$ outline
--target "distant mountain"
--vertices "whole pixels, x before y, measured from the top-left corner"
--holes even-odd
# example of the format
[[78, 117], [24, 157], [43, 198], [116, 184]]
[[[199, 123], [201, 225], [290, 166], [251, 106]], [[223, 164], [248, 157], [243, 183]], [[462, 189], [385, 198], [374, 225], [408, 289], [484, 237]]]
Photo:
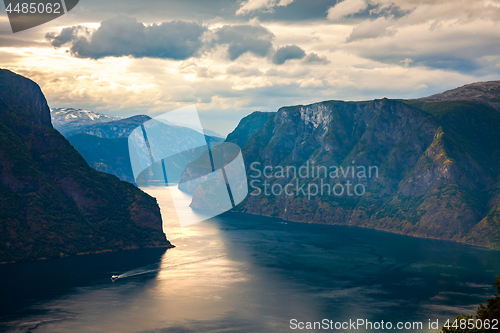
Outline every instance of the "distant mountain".
[[141, 125], [145, 122], [151, 119], [151, 117], [144, 115], [137, 115], [131, 117], [107, 122], [103, 122], [91, 123], [87, 125], [68, 131], [64, 134], [67, 138], [73, 135], [82, 134], [87, 134], [95, 136], [102, 138], [112, 138], [127, 137], [136, 127]]
[[[132, 117], [116, 120], [103, 122], [98, 120], [95, 124], [91, 121], [87, 121], [85, 126], [76, 126], [62, 133], [75, 148], [85, 159], [89, 165], [97, 170], [115, 175], [122, 180], [135, 183], [130, 161], [128, 146], [128, 137], [134, 129], [152, 118], [146, 115], [137, 115]], [[170, 175], [170, 182], [174, 182], [179, 180], [180, 174], [187, 163], [184, 157], [178, 156], [175, 170], [171, 170]], [[206, 140], [211, 144], [217, 144], [225, 140], [218, 136], [212, 136], [206, 135]], [[205, 129], [205, 133], [212, 133], [219, 134]], [[165, 142], [170, 142], [168, 138], [165, 138]]]
[[81, 156], [60, 133], [52, 128], [50, 113], [47, 103], [38, 85], [30, 80], [6, 70], [0, 70], [0, 262], [56, 257], [81, 253], [148, 247], [171, 247], [162, 230], [162, 223], [159, 208], [155, 200], [132, 185], [121, 181], [115, 177], [90, 168]]
[[224, 136], [221, 134], [217, 132], [207, 129], [203, 129], [203, 131], [206, 136], [210, 136], [212, 137], [224, 139]]
[[132, 183], [135, 183], [129, 156], [128, 137], [110, 138], [103, 138], [87, 134], [78, 134], [67, 138], [71, 144], [84, 158], [89, 165], [95, 169], [104, 172], [115, 175], [122, 180]]
[[500, 111], [500, 81], [490, 81], [486, 82], [479, 82], [467, 85], [427, 97], [418, 99], [418, 101], [429, 102], [456, 101], [464, 101], [475, 102], [489, 105], [495, 109]]
[[[267, 121], [253, 135], [249, 135], [247, 119], [242, 120], [234, 132], [228, 135], [227, 141], [241, 142], [250, 137], [242, 149], [249, 178], [249, 189], [254, 192], [237, 207], [236, 211], [283, 218], [291, 221], [349, 225], [373, 228], [411, 235], [456, 241], [500, 249], [500, 111], [496, 104], [500, 99], [499, 82], [487, 82], [467, 86], [419, 100], [379, 100], [360, 102], [329, 101], [307, 105], [284, 107], [269, 115]], [[364, 184], [366, 191], [363, 195], [348, 195], [347, 191], [341, 195], [327, 194], [328, 186], [332, 187], [338, 184], [345, 186], [347, 182]], [[325, 188], [325, 194], [309, 197], [304, 191], [278, 192], [289, 184], [296, 190], [296, 181], [301, 181], [298, 187]], [[302, 178], [292, 172], [312, 165], [328, 167], [328, 172]], [[378, 177], [358, 178], [359, 166], [377, 168]], [[344, 170], [356, 170], [355, 178], [349, 173], [344, 177], [330, 178], [331, 167]], [[263, 172], [265, 167], [276, 172], [273, 177], [266, 177]], [[203, 202], [192, 201], [191, 207], [203, 209]], [[279, 175], [279, 167], [288, 167], [291, 172]], [[263, 182], [267, 180], [268, 184], [266, 196]], [[275, 185], [277, 196], [270, 192]]]
[[[135, 183], [130, 160], [128, 141], [128, 136], [133, 129], [141, 124], [140, 121], [148, 121], [150, 118], [146, 116], [137, 116], [113, 122], [110, 126], [103, 124], [93, 126], [88, 130], [83, 131], [94, 135], [86, 134], [79, 134], [67, 137], [68, 140], [85, 159], [89, 165], [97, 170], [115, 175], [122, 180]], [[189, 156], [177, 156], [175, 167], [173, 166], [169, 173], [170, 177], [169, 182], [174, 182], [178, 181], [183, 170], [189, 160]], [[206, 141], [213, 146], [223, 141], [223, 139], [218, 137], [205, 136]], [[165, 130], [172, 138], [176, 137], [176, 129], [173, 125], [170, 131]], [[175, 144], [168, 136], [162, 141], [166, 144]], [[157, 180], [164, 180], [163, 176]], [[111, 137], [116, 134], [118, 137]], [[122, 136], [125, 132], [127, 136]], [[186, 130], [184, 127], [179, 129]]]
[[55, 129], [56, 129], [64, 135], [68, 132], [73, 131], [79, 128], [89, 125], [99, 123], [107, 122], [115, 120], [121, 119], [121, 117], [114, 116], [110, 116], [102, 114], [87, 110], [70, 108], [52, 108], [51, 113], [52, 123]]
[[[90, 120], [85, 123], [85, 125], [77, 126], [71, 129], [64, 131], [62, 134], [68, 137], [79, 134], [88, 134], [103, 138], [112, 138], [127, 137], [136, 127], [153, 118], [146, 115], [135, 115], [127, 118], [115, 120], [103, 121], [99, 120], [95, 121]], [[204, 128], [205, 135], [216, 138], [223, 139], [222, 135], [213, 131]]]

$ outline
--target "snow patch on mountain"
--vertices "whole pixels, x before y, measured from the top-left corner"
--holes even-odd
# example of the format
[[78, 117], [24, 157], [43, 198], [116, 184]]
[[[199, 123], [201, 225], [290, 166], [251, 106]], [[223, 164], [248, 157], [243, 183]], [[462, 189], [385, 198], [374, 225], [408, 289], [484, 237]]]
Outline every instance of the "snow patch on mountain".
[[69, 108], [51, 108], [51, 113], [52, 123], [54, 127], [61, 132], [66, 132], [70, 130], [93, 124], [99, 123], [110, 122], [110, 121], [122, 119], [122, 117], [116, 116], [111, 116], [98, 113], [93, 111], [81, 109]]

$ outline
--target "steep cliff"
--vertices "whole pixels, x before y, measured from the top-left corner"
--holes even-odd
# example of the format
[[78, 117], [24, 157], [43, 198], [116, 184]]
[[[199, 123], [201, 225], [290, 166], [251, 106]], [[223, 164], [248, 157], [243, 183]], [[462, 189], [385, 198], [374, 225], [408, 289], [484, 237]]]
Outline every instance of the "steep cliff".
[[130, 184], [90, 168], [85, 161], [60, 133], [52, 128], [49, 109], [46, 100], [37, 84], [30, 80], [6, 70], [0, 70], [0, 262], [53, 257], [81, 253], [146, 247], [171, 246], [162, 230], [162, 223], [159, 209], [154, 199]]
[[[487, 99], [481, 101], [479, 93], [460, 100], [455, 93], [452, 100], [438, 98], [404, 101], [386, 99], [363, 102], [328, 101], [304, 106], [285, 107], [272, 114], [262, 127], [249, 139], [243, 149], [249, 179], [251, 194], [235, 210], [253, 214], [273, 216], [293, 221], [334, 224], [346, 224], [373, 228], [417, 236], [450, 240], [491, 247], [500, 248], [500, 113], [494, 104], [500, 95], [495, 95], [497, 83], [487, 83], [485, 87], [474, 86], [474, 91], [487, 91]], [[278, 192], [289, 184], [294, 189], [303, 185], [313, 189], [340, 184], [345, 186], [348, 181], [354, 184], [363, 184], [364, 193], [360, 195], [321, 193], [312, 196], [300, 191]], [[356, 174], [348, 172], [345, 177], [331, 177], [324, 173], [303, 177], [293, 173], [279, 173], [281, 167], [290, 170], [312, 165], [343, 170], [356, 170]], [[360, 177], [357, 173], [360, 168], [376, 167], [372, 176]], [[239, 127], [228, 138], [238, 136]], [[268, 172], [266, 177], [263, 172], [266, 166]], [[266, 195], [264, 181], [268, 183]], [[272, 194], [273, 184], [277, 190]]]
[[134, 177], [130, 160], [128, 144], [128, 137], [108, 138], [103, 138], [87, 134], [78, 134], [66, 138], [75, 149], [79, 152], [89, 165], [99, 171], [105, 172], [116, 176], [122, 180], [132, 183], [135, 183]]
[[265, 124], [269, 117], [275, 113], [269, 112], [264, 112], [256, 111], [251, 114], [241, 119], [238, 125], [238, 130], [231, 133], [226, 138], [225, 142], [230, 142], [242, 147], [247, 143], [251, 136], [253, 136]]

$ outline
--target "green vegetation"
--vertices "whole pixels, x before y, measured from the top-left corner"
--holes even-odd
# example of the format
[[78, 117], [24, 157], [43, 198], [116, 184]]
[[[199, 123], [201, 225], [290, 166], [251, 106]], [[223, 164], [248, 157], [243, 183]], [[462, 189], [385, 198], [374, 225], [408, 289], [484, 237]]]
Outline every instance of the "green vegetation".
[[110, 138], [103, 138], [86, 134], [78, 134], [67, 138], [71, 144], [84, 158], [90, 166], [97, 170], [115, 175], [121, 179], [129, 182], [134, 183], [134, 178], [129, 156], [128, 141], [128, 137]]
[[115, 250], [154, 246], [170, 246], [163, 233], [160, 213], [155, 199], [142, 192], [134, 186], [115, 177], [92, 169], [62, 135], [51, 127], [49, 109], [41, 92], [34, 82], [5, 70], [0, 70], [0, 170], [2, 176], [0, 180], [0, 262], [5, 262], [43, 258], [50, 258], [81, 253]]
[[[500, 112], [498, 104], [480, 100], [474, 89], [474, 100], [415, 100], [409, 101], [385, 99], [361, 102], [328, 101], [314, 104], [284, 107], [267, 120], [250, 138], [242, 150], [247, 168], [253, 162], [260, 162], [262, 166], [293, 166], [297, 168], [312, 160], [316, 166], [338, 166], [361, 165], [378, 167], [379, 178], [363, 180], [367, 191], [361, 199], [323, 195], [307, 201], [300, 196], [274, 199], [255, 197], [248, 199], [238, 206], [236, 210], [266, 215], [270, 212], [279, 212], [278, 216], [285, 219], [293, 215], [293, 221], [359, 225], [420, 236], [457, 241], [500, 249], [500, 192], [497, 187], [500, 182]], [[236, 137], [246, 132], [242, 122], [228, 137]], [[317, 179], [306, 179], [304, 183], [318, 183]]]
[[[488, 333], [497, 332], [500, 328], [500, 276], [496, 276], [496, 281], [494, 284], [498, 291], [494, 298], [487, 300], [487, 305], [480, 304], [475, 316], [471, 314], [464, 316], [460, 314], [451, 320], [442, 327], [442, 333]], [[492, 329], [492, 324], [496, 319], [496, 329]], [[486, 325], [485, 323], [490, 323]]]
[[237, 144], [241, 149], [247, 142], [256, 132], [262, 128], [265, 123], [273, 113], [269, 112], [261, 112], [257, 111], [245, 117], [241, 120], [239, 125], [240, 129], [237, 133], [234, 132], [228, 135], [225, 141], [230, 142]]

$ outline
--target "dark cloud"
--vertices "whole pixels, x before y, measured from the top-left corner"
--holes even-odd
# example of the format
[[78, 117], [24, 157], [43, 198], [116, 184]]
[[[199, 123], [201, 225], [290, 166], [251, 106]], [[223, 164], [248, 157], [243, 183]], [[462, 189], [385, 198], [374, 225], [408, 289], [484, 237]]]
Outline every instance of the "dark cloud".
[[482, 69], [477, 60], [472, 57], [468, 59], [466, 54], [453, 56], [444, 53], [438, 54], [426, 53], [422, 52], [419, 54], [407, 52], [380, 54], [372, 54], [364, 53], [361, 55], [365, 58], [383, 63], [409, 67], [424, 67], [436, 69], [453, 71], [466, 74], [471, 74], [476, 73]]
[[304, 58], [302, 62], [307, 64], [312, 63], [320, 63], [327, 64], [331, 62], [325, 57], [321, 57], [319, 56], [315, 53], [310, 53]]
[[272, 49], [272, 40], [274, 39], [274, 35], [267, 29], [261, 26], [245, 25], [233, 25], [235, 26], [226, 25], [221, 28], [215, 30], [215, 37], [214, 44], [229, 45], [228, 50], [228, 55], [230, 60], [234, 60], [248, 52], [260, 57], [264, 57], [268, 55]]
[[293, 59], [300, 59], [304, 58], [306, 54], [305, 54], [304, 50], [299, 47], [295, 45], [289, 45], [284, 47], [278, 48], [278, 49], [272, 58], [272, 63], [280, 65], [285, 63], [285, 61]]
[[91, 33], [87, 28], [80, 26], [74, 26], [72, 27], [68, 27], [61, 30], [59, 34], [51, 33], [47, 33], [44, 38], [48, 39], [51, 43], [51, 45], [57, 48], [72, 41], [77, 39], [79, 32], [84, 31], [87, 35]]
[[77, 32], [81, 27], [64, 28], [59, 35], [47, 34], [46, 36], [56, 48], [67, 43], [71, 43], [70, 51], [75, 57], [97, 59], [112, 56], [116, 57], [127, 56], [138, 58], [146, 57], [157, 58], [164, 58], [180, 60], [189, 58], [197, 54], [202, 45], [201, 37], [208, 30], [200, 24], [180, 21], [165, 22], [146, 26], [134, 18], [119, 16], [102, 22], [99, 28], [87, 36], [78, 36]]
[[209, 31], [205, 26], [195, 23], [180, 21], [164, 22], [147, 26], [133, 18], [125, 16], [120, 16], [103, 21], [98, 29], [92, 32], [81, 26], [75, 26], [62, 29], [59, 33], [47, 33], [46, 37], [55, 48], [60, 47], [66, 44], [70, 45], [69, 49], [72, 55], [81, 58], [99, 59], [110, 56], [119, 57], [123, 56], [161, 58], [183, 60], [198, 55], [202, 50], [208, 50], [218, 45], [228, 45], [228, 59], [234, 60], [246, 53], [251, 53], [259, 57], [265, 57], [272, 52], [274, 35], [267, 29], [259, 25], [226, 25], [207, 33], [212, 36], [211, 41], [204, 43], [203, 36]]
[[90, 22], [101, 21], [107, 18], [118, 15], [124, 15], [136, 17], [144, 22], [158, 22], [176, 20], [206, 22], [216, 19], [229, 20], [230, 22], [244, 24], [252, 17], [258, 17], [260, 22], [281, 22], [323, 20], [326, 18], [328, 8], [334, 5], [336, 1], [328, 0], [297, 0], [285, 7], [281, 6], [274, 7], [272, 11], [254, 11], [245, 15], [234, 15], [242, 6], [242, 0], [212, 0], [208, 1], [192, 0], [170, 1], [160, 0], [121, 0], [118, 6], [116, 1], [86, 0], [80, 2], [76, 8], [80, 8], [78, 15], [80, 22]]
[[439, 69], [451, 70], [468, 74], [475, 72], [481, 69], [481, 66], [473, 59], [467, 59], [456, 56], [457, 57], [442, 55], [438, 56], [434, 55], [425, 55], [412, 58], [411, 61], [404, 59], [399, 61], [399, 63], [405, 63], [405, 62], [409, 65], [422, 66]]
[[277, 22], [281, 21], [285, 22], [317, 20], [323, 20], [326, 18], [328, 9], [335, 4], [335, 1], [329, 0], [295, 0], [286, 6], [276, 6], [271, 9], [273, 10], [259, 11], [254, 11], [242, 16], [236, 16], [239, 17], [245, 17], [245, 18], [258, 16], [260, 22]]

